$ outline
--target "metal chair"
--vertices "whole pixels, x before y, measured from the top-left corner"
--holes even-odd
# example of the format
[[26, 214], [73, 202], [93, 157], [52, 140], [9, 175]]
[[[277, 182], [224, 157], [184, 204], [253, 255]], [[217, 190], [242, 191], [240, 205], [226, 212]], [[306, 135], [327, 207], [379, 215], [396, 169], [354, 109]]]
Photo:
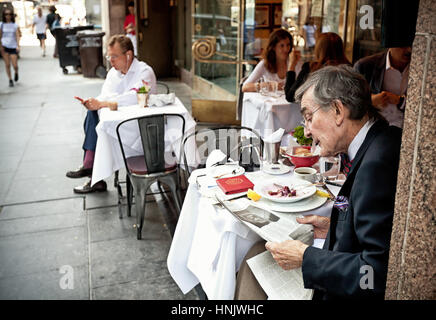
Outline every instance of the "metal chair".
[[[169, 118], [180, 119], [181, 123], [180, 130], [180, 135], [182, 138], [185, 128], [185, 121], [182, 115], [174, 114], [158, 114], [129, 119], [122, 122], [117, 126], [116, 130], [122, 154], [126, 169], [126, 177], [128, 216], [130, 216], [130, 207], [132, 203], [133, 191], [135, 194], [135, 202], [137, 218], [137, 239], [142, 239], [142, 230], [144, 222], [146, 197], [148, 189], [154, 182], [158, 182], [160, 191], [163, 192], [159, 184], [162, 183], [168, 186], [173, 196], [176, 208], [180, 213], [181, 204], [178, 192], [179, 185], [178, 172], [178, 163], [165, 163], [165, 125]], [[123, 145], [122, 135], [119, 130], [128, 123], [137, 122], [139, 129], [144, 155], [127, 157]], [[122, 216], [119, 200], [120, 217]]]
[[[254, 130], [250, 128], [242, 126], [223, 126], [219, 127], [207, 128], [198, 130], [186, 136], [183, 140], [181, 147], [181, 155], [183, 160], [185, 173], [189, 177], [193, 170], [205, 167], [206, 160], [212, 150], [220, 149], [227, 157], [239, 162], [242, 167], [244, 167], [247, 172], [256, 170], [254, 169], [260, 166], [260, 161], [259, 156], [263, 154], [263, 141], [259, 134]], [[199, 151], [200, 160], [200, 164], [193, 166], [189, 164], [186, 155], [186, 146], [189, 139], [195, 139], [196, 146]]]
[[157, 93], [160, 94], [169, 94], [170, 92], [169, 86], [166, 83], [159, 81], [156, 82], [157, 89]]

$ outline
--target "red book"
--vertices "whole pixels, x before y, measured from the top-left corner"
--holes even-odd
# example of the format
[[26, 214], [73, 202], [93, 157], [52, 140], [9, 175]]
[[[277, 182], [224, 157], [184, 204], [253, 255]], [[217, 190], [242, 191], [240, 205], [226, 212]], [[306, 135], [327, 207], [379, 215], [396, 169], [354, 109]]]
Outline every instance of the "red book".
[[240, 176], [225, 178], [217, 179], [216, 181], [218, 186], [222, 189], [224, 193], [228, 195], [229, 194], [241, 193], [246, 191], [249, 189], [253, 189], [254, 185], [245, 175], [238, 175]]

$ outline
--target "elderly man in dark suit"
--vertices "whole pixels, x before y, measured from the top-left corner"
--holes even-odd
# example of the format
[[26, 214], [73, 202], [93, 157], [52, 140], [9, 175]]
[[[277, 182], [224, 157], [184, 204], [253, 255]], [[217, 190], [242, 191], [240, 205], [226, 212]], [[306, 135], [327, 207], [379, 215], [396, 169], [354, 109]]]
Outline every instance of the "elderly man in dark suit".
[[364, 78], [347, 66], [330, 66], [321, 69], [311, 75], [305, 83], [297, 90], [296, 97], [301, 103], [301, 110], [305, 124], [305, 134], [312, 137], [321, 148], [321, 156], [331, 156], [346, 152], [353, 163], [346, 180], [337, 197], [330, 218], [311, 215], [297, 220], [301, 223], [311, 223], [314, 227], [314, 238], [326, 239], [322, 249], [307, 245], [297, 240], [290, 240], [280, 243], [267, 242], [265, 246], [280, 266], [286, 270], [302, 267], [305, 288], [315, 289], [314, 299], [357, 298], [383, 298], [385, 290], [394, 205], [401, 139], [401, 129], [389, 125], [372, 105], [369, 86]]

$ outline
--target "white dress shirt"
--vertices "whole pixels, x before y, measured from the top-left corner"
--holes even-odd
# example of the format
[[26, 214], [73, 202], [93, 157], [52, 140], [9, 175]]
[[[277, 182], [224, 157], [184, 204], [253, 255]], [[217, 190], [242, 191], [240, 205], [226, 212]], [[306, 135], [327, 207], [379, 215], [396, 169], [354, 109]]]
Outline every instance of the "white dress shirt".
[[[401, 72], [391, 66], [389, 55], [389, 51], [386, 55], [386, 68], [383, 81], [383, 91], [387, 91], [395, 94], [400, 96], [405, 94], [407, 89], [409, 73], [409, 68], [410, 64]], [[403, 127], [404, 113], [398, 109], [397, 105], [392, 104], [388, 104], [380, 113], [385, 117], [389, 124], [402, 128]]]
[[157, 93], [156, 80], [155, 74], [152, 68], [144, 62], [138, 61], [135, 57], [127, 73], [123, 74], [112, 67], [107, 75], [100, 94], [96, 99], [102, 101], [108, 101], [117, 102], [119, 107], [137, 104], [136, 92], [132, 88], [139, 88], [143, 85], [142, 80], [146, 81], [151, 88], [150, 93]]
[[363, 127], [362, 127], [349, 145], [347, 153], [350, 160], [351, 161], [354, 159], [359, 149], [363, 143], [369, 130], [375, 122], [374, 120], [368, 120]]

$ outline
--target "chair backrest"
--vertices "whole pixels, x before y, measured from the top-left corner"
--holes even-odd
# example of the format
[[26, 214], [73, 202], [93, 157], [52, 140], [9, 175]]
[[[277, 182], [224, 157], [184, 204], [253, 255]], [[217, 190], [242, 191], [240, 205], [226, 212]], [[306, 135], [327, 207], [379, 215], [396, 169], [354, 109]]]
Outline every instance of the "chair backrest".
[[236, 118], [237, 120], [241, 120], [242, 116], [242, 110], [244, 91], [243, 93], [242, 88], [243, 84], [248, 77], [249, 76], [246, 76], [242, 78], [239, 84], [239, 86], [237, 98], [237, 103]]
[[[165, 171], [165, 126], [170, 118], [180, 119], [182, 125], [176, 129], [180, 131], [180, 137], [182, 140], [185, 128], [185, 120], [183, 116], [178, 114], [157, 114], [155, 115], [143, 116], [122, 121], [117, 127], [116, 130], [127, 172], [131, 173], [127, 164], [127, 160], [123, 144], [122, 134], [120, 134], [120, 128], [130, 123], [136, 122], [137, 123], [144, 153], [144, 159], [148, 174]], [[132, 126], [128, 130], [136, 130], [136, 127]]]
[[157, 94], [169, 94], [170, 92], [169, 86], [166, 83], [159, 81], [156, 82], [157, 90]]
[[[254, 130], [250, 128], [241, 126], [224, 126], [201, 129], [190, 134], [185, 137], [181, 146], [181, 155], [183, 156], [184, 166], [189, 175], [195, 169], [205, 167], [206, 159], [213, 150], [218, 149], [222, 151], [228, 157], [235, 161], [239, 161], [242, 166], [248, 171], [253, 171], [254, 167], [260, 164], [259, 154], [255, 150], [256, 147], [260, 154], [263, 155], [263, 141], [259, 134]], [[189, 166], [186, 156], [186, 151], [185, 147], [190, 139], [195, 139], [196, 145], [200, 159], [200, 164], [196, 167]]]

